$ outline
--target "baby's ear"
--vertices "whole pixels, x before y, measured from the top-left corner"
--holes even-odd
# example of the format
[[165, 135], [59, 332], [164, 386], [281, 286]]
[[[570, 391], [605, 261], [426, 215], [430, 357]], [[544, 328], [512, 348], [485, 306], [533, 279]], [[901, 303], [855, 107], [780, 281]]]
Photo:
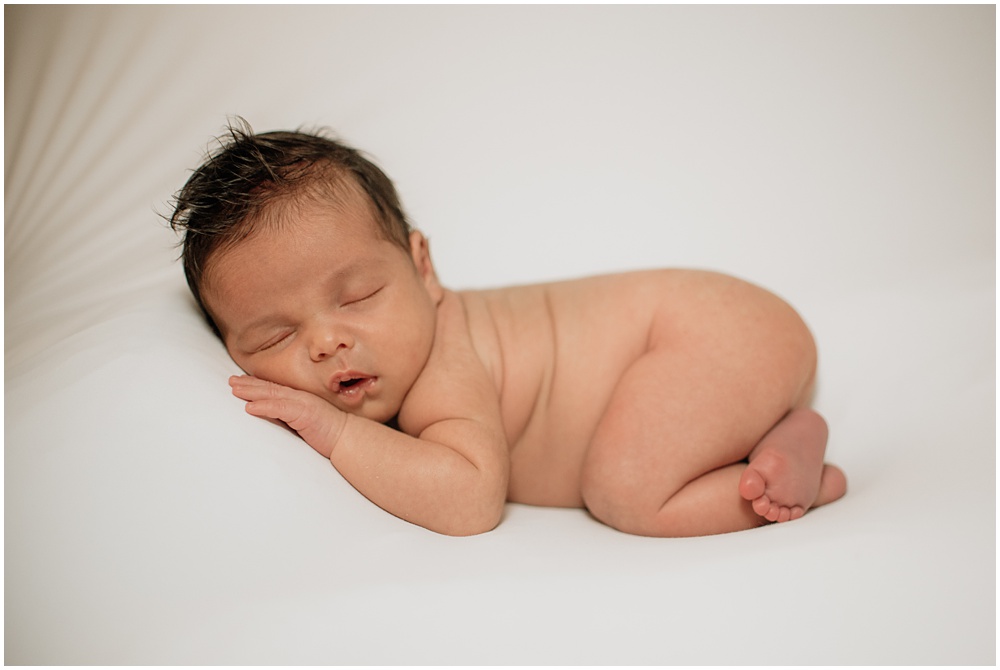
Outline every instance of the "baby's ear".
[[415, 230], [410, 233], [409, 237], [411, 257], [416, 269], [431, 297], [438, 304], [443, 298], [443, 289], [438, 280], [430, 255], [428, 239], [420, 232]]

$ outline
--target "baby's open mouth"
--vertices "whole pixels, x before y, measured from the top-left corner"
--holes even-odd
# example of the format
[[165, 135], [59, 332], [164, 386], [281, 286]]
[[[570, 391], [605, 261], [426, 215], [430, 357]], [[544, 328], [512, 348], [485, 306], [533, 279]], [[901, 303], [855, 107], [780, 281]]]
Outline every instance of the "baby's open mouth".
[[376, 379], [375, 377], [349, 374], [338, 380], [332, 386], [332, 390], [344, 401], [360, 401], [371, 389]]

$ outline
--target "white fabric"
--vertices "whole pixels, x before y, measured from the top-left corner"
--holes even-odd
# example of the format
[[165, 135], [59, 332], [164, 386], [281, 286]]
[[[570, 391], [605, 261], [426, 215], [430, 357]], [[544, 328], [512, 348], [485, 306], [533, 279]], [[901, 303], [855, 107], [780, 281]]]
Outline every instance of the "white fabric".
[[[995, 7], [596, 7], [49, 7], [5, 6], [5, 661], [9, 663], [499, 663], [995, 663]], [[832, 426], [829, 456], [850, 475], [848, 497], [793, 523], [724, 536], [679, 540], [631, 537], [602, 526], [582, 511], [511, 506], [495, 532], [462, 540], [440, 536], [393, 518], [367, 501], [292, 433], [246, 415], [225, 382], [236, 368], [199, 318], [184, 286], [173, 233], [158, 218], [230, 114], [244, 115], [258, 131], [323, 124], [373, 156], [395, 181], [415, 222], [429, 235], [440, 276], [449, 287], [481, 287], [655, 266], [698, 266], [725, 271], [765, 285], [794, 303], [812, 327], [822, 352], [817, 406]]]

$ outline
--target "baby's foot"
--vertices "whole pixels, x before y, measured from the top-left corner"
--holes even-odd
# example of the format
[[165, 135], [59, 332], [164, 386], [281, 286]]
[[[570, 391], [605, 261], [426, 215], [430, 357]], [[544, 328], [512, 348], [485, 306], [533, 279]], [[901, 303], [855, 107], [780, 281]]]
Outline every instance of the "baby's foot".
[[841, 497], [846, 491], [846, 479], [841, 469], [823, 462], [827, 438], [827, 427], [822, 418], [814, 412], [804, 409], [794, 411], [773, 428], [750, 454], [749, 463], [740, 479], [739, 490], [742, 497], [750, 502], [755, 513], [771, 522], [784, 522], [802, 517], [809, 508], [831, 502]]

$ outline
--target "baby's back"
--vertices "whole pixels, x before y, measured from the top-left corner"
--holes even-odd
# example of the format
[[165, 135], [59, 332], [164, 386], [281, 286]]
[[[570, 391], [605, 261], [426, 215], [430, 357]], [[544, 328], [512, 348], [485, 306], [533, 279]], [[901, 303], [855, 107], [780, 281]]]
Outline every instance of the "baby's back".
[[629, 365], [646, 350], [657, 303], [662, 302], [666, 272], [644, 272], [594, 277], [572, 281], [463, 293], [474, 343], [496, 382], [512, 458], [510, 500], [536, 504], [579, 507], [579, 471], [587, 447], [615, 385]]

